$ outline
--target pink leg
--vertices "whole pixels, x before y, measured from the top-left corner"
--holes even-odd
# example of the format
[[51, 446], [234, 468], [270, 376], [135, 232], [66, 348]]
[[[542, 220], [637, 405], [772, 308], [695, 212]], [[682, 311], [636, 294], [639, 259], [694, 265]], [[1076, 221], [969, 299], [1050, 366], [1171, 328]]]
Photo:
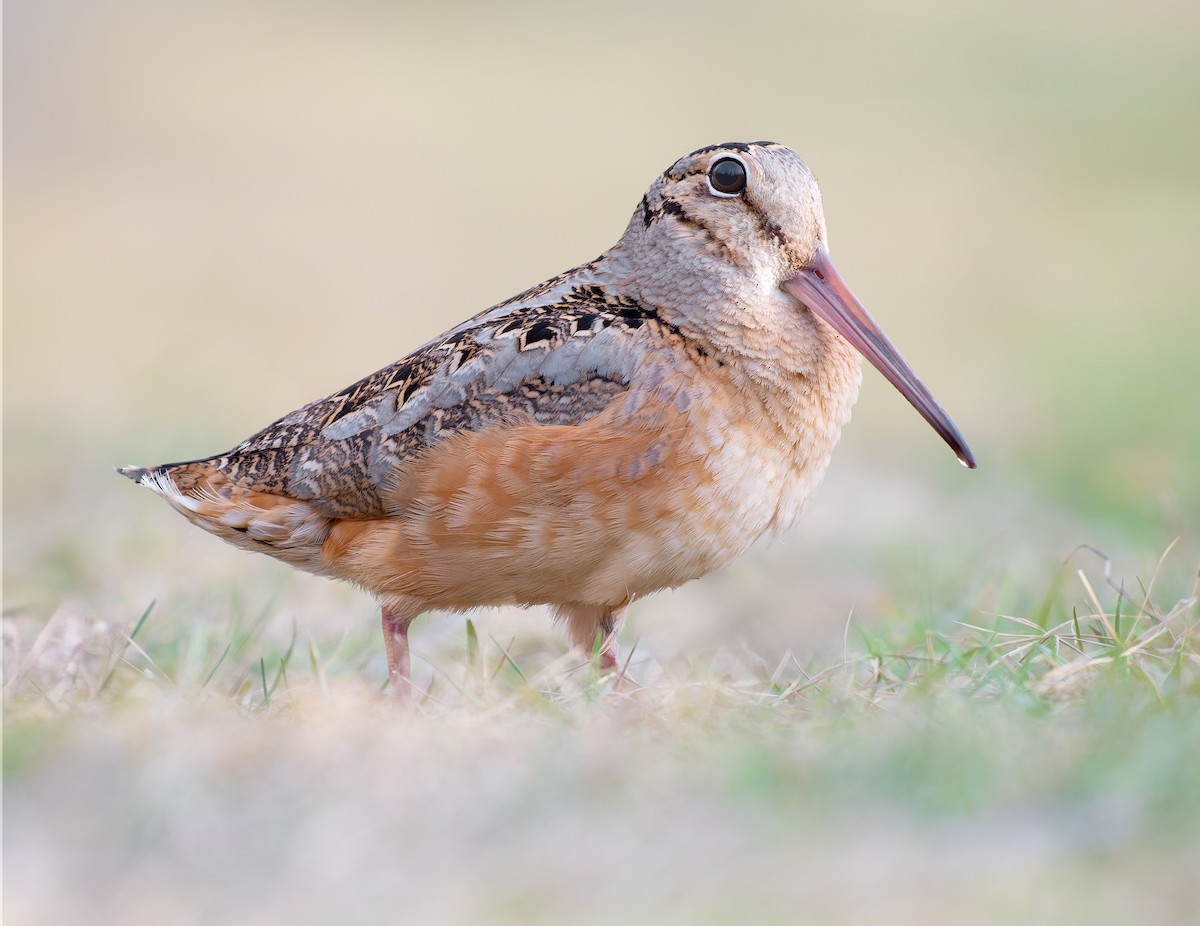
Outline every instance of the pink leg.
[[602, 644], [598, 659], [600, 672], [607, 672], [618, 668], [619, 648], [616, 642], [615, 633], [610, 633], [605, 639]]
[[627, 605], [611, 608], [606, 606], [574, 603], [555, 606], [556, 615], [566, 622], [573, 643], [589, 656], [593, 653], [598, 635], [602, 635], [598, 660], [598, 667], [602, 674], [619, 669], [619, 651], [617, 637], [624, 620]]
[[393, 698], [398, 701], [405, 700], [411, 687], [408, 632], [410, 624], [423, 609], [416, 601], [405, 600], [398, 602], [383, 602], [382, 607], [382, 626], [388, 665], [389, 683]]

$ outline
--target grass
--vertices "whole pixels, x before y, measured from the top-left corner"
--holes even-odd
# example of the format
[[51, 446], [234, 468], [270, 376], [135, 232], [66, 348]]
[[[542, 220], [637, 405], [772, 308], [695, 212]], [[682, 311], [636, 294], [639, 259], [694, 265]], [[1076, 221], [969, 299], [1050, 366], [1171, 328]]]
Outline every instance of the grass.
[[[1125, 679], [1164, 704], [1180, 694], [1196, 694], [1200, 668], [1197, 622], [1197, 586], [1187, 595], [1165, 604], [1154, 600], [1160, 569], [1172, 552], [1168, 547], [1146, 581], [1136, 578], [1133, 591], [1113, 578], [1111, 561], [1100, 551], [1084, 546], [1070, 556], [1043, 597], [1020, 614], [992, 613], [981, 623], [917, 620], [855, 630], [860, 647], [850, 647], [851, 622], [842, 659], [827, 664], [803, 663], [789, 651], [774, 666], [749, 653], [703, 667], [681, 667], [689, 675], [701, 668], [705, 686], [731, 702], [803, 705], [831, 694], [874, 707], [910, 693], [947, 689], [974, 697], [1010, 697], [1034, 703], [1075, 700], [1100, 680]], [[82, 704], [113, 704], [147, 686], [200, 696], [213, 692], [231, 698], [249, 714], [285, 712], [313, 692], [333, 698], [333, 680], [379, 673], [374, 627], [365, 624], [334, 639], [313, 639], [293, 624], [282, 650], [263, 637], [273, 606], [248, 615], [236, 606], [226, 624], [177, 623], [167, 627], [153, 619], [153, 601], [128, 625], [89, 624], [67, 613], [47, 623], [30, 644], [6, 640], [6, 702], [24, 712], [68, 711]], [[675, 667], [647, 662], [636, 665], [646, 684], [621, 685], [637, 653], [636, 642], [617, 673], [599, 675], [595, 663], [570, 650], [548, 661], [544, 652], [519, 654], [515, 637], [505, 643], [490, 635], [482, 644], [476, 622], [466, 619], [464, 641], [423, 655], [436, 670], [428, 686], [418, 690], [413, 707], [425, 715], [516, 700], [568, 712], [599, 697], [640, 700], [662, 688], [672, 691]], [[1099, 562], [1091, 572], [1078, 562], [1086, 557]], [[1075, 597], [1064, 587], [1069, 579], [1078, 582]]]
[[[419, 688], [412, 708], [429, 717], [453, 710], [492, 709], [511, 701], [568, 714], [601, 698], [655, 703], [677, 693], [678, 675], [698, 676], [711, 696], [733, 705], [769, 704], [799, 709], [816, 702], [878, 707], [903, 698], [949, 691], [973, 698], [1009, 698], [1032, 704], [1078, 700], [1094, 685], [1121, 680], [1164, 706], [1183, 695], [1200, 693], [1200, 633], [1197, 629], [1197, 588], [1173, 602], [1155, 603], [1157, 573], [1172, 551], [1167, 549], [1147, 581], [1135, 580], [1135, 593], [1113, 578], [1111, 561], [1098, 550], [1083, 546], [1069, 558], [1045, 595], [1021, 614], [993, 613], [979, 623], [917, 620], [855, 630], [859, 646], [851, 647], [849, 622], [845, 652], [836, 662], [802, 662], [789, 651], [774, 666], [748, 652], [714, 661], [710, 666], [672, 666], [643, 661], [634, 665], [645, 684], [622, 685], [637, 654], [636, 642], [617, 673], [600, 675], [594, 663], [552, 641], [557, 658], [489, 636], [482, 644], [475, 620], [466, 619], [464, 640], [422, 655], [435, 669], [427, 687]], [[236, 607], [225, 624], [157, 622], [152, 601], [129, 625], [93, 624], [65, 612], [48, 622], [30, 643], [6, 638], [5, 699], [16, 714], [51, 715], [88, 705], [111, 706], [151, 688], [194, 697], [227, 697], [250, 715], [287, 712], [312, 694], [333, 699], [337, 682], [355, 675], [358, 685], [373, 674], [382, 687], [374, 626], [362, 625], [334, 639], [315, 639], [293, 624], [281, 649], [265, 637], [271, 606], [248, 615]], [[1100, 562], [1091, 574], [1077, 562], [1084, 556]], [[1063, 587], [1070, 578], [1078, 582], [1076, 597]]]
[[[622, 690], [550, 635], [514, 639], [492, 633], [474, 617], [422, 650], [428, 680], [410, 708], [395, 711], [382, 694], [381, 647], [371, 620], [338, 635], [312, 635], [275, 609], [235, 610], [220, 624], [168, 622], [152, 604], [121, 627], [90, 622], [65, 611], [23, 642], [17, 620], [6, 623], [4, 765], [9, 829], [23, 848], [9, 859], [9, 905], [23, 922], [58, 922], [88, 913], [92, 921], [250, 922], [390, 921], [439, 922], [697, 922], [768, 921], [805, 910], [823, 922], [854, 922], [885, 912], [897, 922], [1000, 922], [1050, 922], [1072, 911], [1102, 924], [1135, 916], [1182, 923], [1200, 826], [1200, 576], [1185, 590], [1169, 589], [1157, 572], [1122, 583], [1100, 553], [1080, 548], [1038, 597], [968, 621], [947, 614], [895, 619], [870, 631], [850, 622], [842, 652], [767, 662], [749, 652], [719, 652], [704, 660], [659, 661], [635, 649], [628, 671], [640, 684]], [[94, 906], [116, 886], [123, 892], [97, 920]]]

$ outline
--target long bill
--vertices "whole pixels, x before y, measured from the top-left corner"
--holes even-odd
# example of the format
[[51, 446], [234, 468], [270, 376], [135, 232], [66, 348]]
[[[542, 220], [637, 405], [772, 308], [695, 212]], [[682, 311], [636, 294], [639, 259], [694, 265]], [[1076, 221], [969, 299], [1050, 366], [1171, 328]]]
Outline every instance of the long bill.
[[893, 384], [953, 450], [962, 464], [973, 469], [976, 465], [974, 457], [957, 427], [844, 282], [830, 260], [823, 246], [801, 271], [782, 284], [783, 289], [835, 329]]

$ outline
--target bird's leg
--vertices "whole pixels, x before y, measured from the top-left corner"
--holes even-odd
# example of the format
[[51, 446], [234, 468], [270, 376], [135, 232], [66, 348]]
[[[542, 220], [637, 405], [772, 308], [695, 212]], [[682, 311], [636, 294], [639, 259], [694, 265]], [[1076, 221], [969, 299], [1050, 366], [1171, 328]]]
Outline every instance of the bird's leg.
[[387, 599], [382, 602], [382, 626], [388, 665], [389, 686], [394, 700], [399, 701], [405, 700], [411, 687], [408, 632], [410, 624], [423, 610], [421, 603], [413, 599]]
[[598, 633], [603, 635], [599, 645], [598, 664], [600, 671], [604, 673], [617, 669], [620, 655], [620, 650], [617, 639], [623, 622], [623, 608], [622, 613], [618, 618], [615, 614], [609, 614], [609, 619], [601, 624]]
[[619, 659], [619, 650], [617, 639], [625, 618], [628, 602], [615, 607], [583, 603], [574, 603], [555, 606], [556, 616], [565, 621], [573, 644], [590, 657], [595, 651], [598, 636], [601, 638], [598, 656], [598, 667], [603, 674], [618, 669]]
[[600, 651], [598, 664], [602, 673], [617, 668], [619, 653], [619, 648], [612, 636], [610, 635], [602, 642]]

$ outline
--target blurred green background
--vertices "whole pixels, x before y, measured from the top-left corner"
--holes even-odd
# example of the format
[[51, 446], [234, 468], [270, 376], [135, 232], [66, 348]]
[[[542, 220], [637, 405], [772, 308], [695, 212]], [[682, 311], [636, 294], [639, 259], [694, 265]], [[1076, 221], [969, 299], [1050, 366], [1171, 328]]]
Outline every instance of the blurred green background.
[[[246, 563], [110, 472], [111, 464], [145, 464], [217, 453], [281, 414], [390, 362], [450, 324], [611, 245], [649, 182], [679, 155], [713, 141], [767, 137], [791, 144], [821, 179], [834, 256], [842, 272], [966, 433], [981, 463], [978, 473], [963, 472], [929, 429], [873, 370], [824, 486], [799, 529], [708, 584], [663, 598], [673, 634], [701, 625], [714, 599], [733, 608], [712, 620], [713, 640], [767, 633], [790, 645], [840, 627], [849, 608], [919, 592], [933, 574], [953, 597], [1009, 578], [1042, 580], [1080, 542], [1100, 545], [1127, 571], [1146, 571], [1174, 536], [1184, 540], [1173, 561], [1185, 579], [1200, 557], [1200, 278], [1195, 269], [1200, 236], [1200, 11], [1194, 4], [714, 3], [569, 5], [79, 2], [42, 0], [5, 6], [5, 607], [45, 615], [66, 595], [82, 596], [101, 612], [139, 610], [147, 599], [264, 575], [326, 609], [360, 602], [266, 561]], [[781, 615], [770, 605], [800, 600], [812, 606]]]

